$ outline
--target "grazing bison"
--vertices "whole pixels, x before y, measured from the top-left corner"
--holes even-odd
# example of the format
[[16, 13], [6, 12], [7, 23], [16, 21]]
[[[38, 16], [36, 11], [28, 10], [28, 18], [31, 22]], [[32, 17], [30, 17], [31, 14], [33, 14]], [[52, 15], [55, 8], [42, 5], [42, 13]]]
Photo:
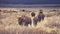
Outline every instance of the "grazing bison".
[[34, 11], [33, 13], [32, 11], [31, 16], [34, 17], [35, 15]]
[[19, 25], [22, 25], [25, 24], [23, 25], [28, 26], [29, 23], [31, 25], [32, 22], [30, 17], [26, 16], [22, 17], [22, 16], [17, 20], [19, 21]]
[[39, 12], [38, 17], [38, 19], [39, 21], [44, 20], [45, 14], [44, 16], [43, 12]]

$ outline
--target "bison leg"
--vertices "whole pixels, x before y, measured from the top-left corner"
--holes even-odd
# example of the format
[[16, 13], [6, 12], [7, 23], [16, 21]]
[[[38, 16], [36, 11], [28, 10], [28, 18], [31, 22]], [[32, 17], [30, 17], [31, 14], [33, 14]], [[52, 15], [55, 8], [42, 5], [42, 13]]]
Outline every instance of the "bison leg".
[[32, 20], [30, 20], [29, 22], [30, 26], [32, 24]]
[[38, 21], [37, 20], [33, 20], [34, 26], [36, 26]]

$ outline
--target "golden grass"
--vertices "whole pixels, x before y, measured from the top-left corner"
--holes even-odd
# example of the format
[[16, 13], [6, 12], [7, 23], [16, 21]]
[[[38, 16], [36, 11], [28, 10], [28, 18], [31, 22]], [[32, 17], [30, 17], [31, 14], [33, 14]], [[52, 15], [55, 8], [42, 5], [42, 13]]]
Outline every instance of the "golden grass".
[[[36, 15], [37, 16], [39, 12], [39, 9], [41, 9], [41, 8], [0, 8], [3, 11], [3, 10], [6, 10], [9, 11], [12, 10], [12, 11], [14, 10], [14, 11], [17, 11], [17, 13], [3, 13], [2, 11], [0, 16], [2, 16], [4, 18], [0, 19], [0, 34], [60, 34], [60, 27], [57, 27], [60, 26], [60, 25], [58, 25], [58, 24], [60, 24], [60, 16], [59, 15], [57, 16], [58, 13], [60, 13], [58, 12], [58, 13], [52, 11], [52, 12], [48, 12], [49, 11], [49, 9], [44, 9], [44, 8], [42, 8], [44, 12], [45, 15], [45, 18], [44, 21], [39, 22], [38, 25], [36, 27], [33, 25], [33, 22], [31, 26], [29, 25], [27, 28], [26, 26], [20, 26], [20, 25], [18, 25], [18, 17], [20, 17], [21, 15], [27, 15], [27, 16], [30, 16], [32, 18], [30, 14], [31, 12], [28, 12], [28, 11], [35, 11]], [[27, 12], [20, 12], [23, 9], [27, 10]], [[53, 16], [52, 14], [54, 14]], [[49, 16], [49, 15], [51, 15]], [[57, 23], [55, 24], [55, 23]], [[60, 10], [60, 9], [59, 10]], [[54, 24], [54, 25], [53, 25]], [[57, 25], [56, 24], [57, 24]], [[58, 25], [58, 26], [57, 25]]]

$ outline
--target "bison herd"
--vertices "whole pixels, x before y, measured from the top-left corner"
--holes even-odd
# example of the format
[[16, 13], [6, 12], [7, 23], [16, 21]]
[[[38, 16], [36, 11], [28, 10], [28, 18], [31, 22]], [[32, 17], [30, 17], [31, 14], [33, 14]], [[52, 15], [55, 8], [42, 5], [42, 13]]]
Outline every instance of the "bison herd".
[[[29, 17], [24, 15], [18, 18], [18, 20], [19, 25], [23, 26], [21, 25], [28, 26], [29, 23], [31, 26], [32, 22], [32, 19]], [[43, 21], [45, 16], [42, 11], [41, 10], [37, 16], [36, 17], [34, 12], [31, 13], [31, 15], [33, 18], [34, 16], [33, 21], [34, 25], [36, 26], [38, 22], [40, 22], [42, 19]]]

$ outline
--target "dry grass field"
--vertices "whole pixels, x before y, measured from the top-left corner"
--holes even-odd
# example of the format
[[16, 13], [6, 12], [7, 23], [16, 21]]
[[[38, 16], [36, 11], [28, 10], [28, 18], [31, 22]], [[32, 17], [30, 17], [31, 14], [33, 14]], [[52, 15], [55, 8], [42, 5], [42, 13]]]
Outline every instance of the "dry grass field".
[[[60, 34], [60, 8], [4, 8], [0, 8], [0, 34]], [[31, 17], [30, 13], [31, 15], [31, 12], [35, 12], [36, 16], [38, 15], [39, 11], [39, 10], [43, 10], [43, 12], [45, 16], [44, 20], [38, 23], [36, 27], [34, 26], [33, 21], [31, 27], [29, 24], [28, 27], [24, 26], [25, 25], [21, 26], [18, 24], [18, 18], [22, 15], [26, 15], [32, 18], [34, 17]], [[21, 11], [24, 9], [25, 11], [26, 12]]]

